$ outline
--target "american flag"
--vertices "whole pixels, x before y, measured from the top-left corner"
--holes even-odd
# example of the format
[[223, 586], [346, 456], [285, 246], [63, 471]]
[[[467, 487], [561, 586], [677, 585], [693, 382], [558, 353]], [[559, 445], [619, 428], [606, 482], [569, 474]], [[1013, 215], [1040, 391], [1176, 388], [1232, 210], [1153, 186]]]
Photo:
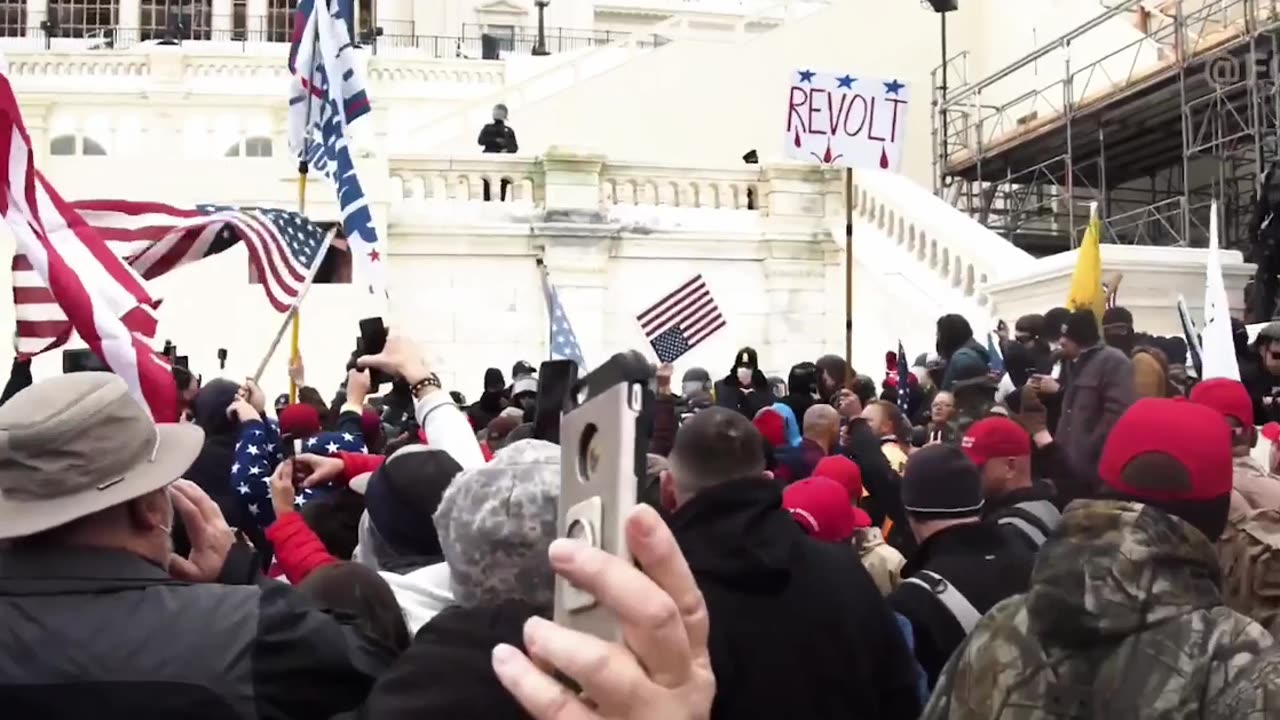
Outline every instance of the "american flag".
[[587, 370], [580, 346], [560, 300], [556, 288], [550, 281], [546, 269], [542, 266], [543, 284], [549, 320], [550, 334], [550, 359], [567, 359], [575, 362], [583, 372]]
[[699, 274], [639, 314], [637, 319], [661, 363], [673, 362], [725, 326], [726, 322], [720, 310], [712, 297], [703, 277]]
[[[282, 210], [205, 205], [185, 209], [160, 203], [108, 200], [93, 200], [69, 203], [87, 228], [96, 232], [113, 255], [127, 263], [140, 277], [151, 280], [183, 265], [220, 252], [243, 241], [270, 303], [278, 312], [287, 312], [296, 300], [306, 279], [320, 258], [326, 232], [297, 213]], [[63, 345], [71, 334], [71, 324], [26, 255], [20, 252], [13, 259], [13, 279], [17, 332], [17, 352], [30, 357]]]
[[177, 390], [170, 367], [147, 343], [156, 333], [155, 303], [138, 274], [107, 246], [102, 237], [56, 191], [34, 166], [30, 140], [8, 78], [0, 73], [0, 141], [4, 157], [0, 165], [0, 209], [31, 274], [40, 279], [54, 306], [97, 356], [127, 383], [130, 393], [156, 422], [176, 422], [178, 418]]

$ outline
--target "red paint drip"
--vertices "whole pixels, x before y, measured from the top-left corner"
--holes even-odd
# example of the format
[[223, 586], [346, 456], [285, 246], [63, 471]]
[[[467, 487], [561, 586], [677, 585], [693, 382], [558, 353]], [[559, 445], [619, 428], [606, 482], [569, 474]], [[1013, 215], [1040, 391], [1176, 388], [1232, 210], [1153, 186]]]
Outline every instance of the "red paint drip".
[[889, 169], [890, 164], [886, 149], [882, 145], [882, 151], [880, 160], [879, 165], [881, 169]]
[[800, 134], [797, 127], [794, 133], [794, 147], [798, 148], [802, 147], [802, 142]]
[[827, 147], [823, 157], [823, 163], [830, 164], [833, 160], [833, 156], [831, 148], [831, 142], [829, 138], [828, 140]]

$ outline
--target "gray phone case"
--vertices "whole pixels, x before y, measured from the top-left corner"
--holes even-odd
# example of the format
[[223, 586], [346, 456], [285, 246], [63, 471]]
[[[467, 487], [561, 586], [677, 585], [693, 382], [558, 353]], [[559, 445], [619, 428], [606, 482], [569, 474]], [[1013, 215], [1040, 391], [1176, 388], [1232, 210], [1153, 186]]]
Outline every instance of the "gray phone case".
[[[638, 482], [637, 472], [643, 472], [644, 439], [638, 437], [641, 417], [645, 414], [645, 381], [616, 372], [617, 367], [603, 367], [577, 384], [579, 404], [562, 417], [560, 434], [562, 470], [557, 536], [579, 539], [630, 562], [631, 558], [625, 540], [625, 518], [635, 504]], [[558, 624], [614, 641], [621, 639], [621, 629], [612, 611], [597, 603], [594, 597], [557, 576], [555, 589], [554, 620]], [[608, 384], [602, 384], [599, 372], [613, 370]]]

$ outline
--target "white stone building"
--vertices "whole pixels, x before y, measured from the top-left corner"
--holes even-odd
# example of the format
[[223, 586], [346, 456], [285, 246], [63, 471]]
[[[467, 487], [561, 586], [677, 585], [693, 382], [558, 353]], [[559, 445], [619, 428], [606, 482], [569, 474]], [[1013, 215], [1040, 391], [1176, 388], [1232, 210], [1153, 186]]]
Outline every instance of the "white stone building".
[[[833, 0], [828, 3], [755, 0], [555, 0], [546, 11], [548, 56], [531, 56], [536, 10], [527, 0], [357, 0], [357, 27], [370, 31], [361, 53], [375, 110], [356, 127], [357, 164], [390, 254], [394, 322], [424, 343], [448, 384], [474, 394], [485, 368], [547, 357], [547, 322], [536, 258], [545, 260], [590, 365], [621, 349], [647, 348], [634, 315], [696, 272], [704, 275], [729, 324], [679, 364], [726, 373], [735, 348], [751, 343], [771, 371], [844, 348], [844, 188], [840, 171], [780, 162], [782, 107], [788, 73], [800, 64], [898, 78], [915, 88], [903, 175], [854, 174], [854, 363], [875, 377], [900, 339], [911, 356], [932, 349], [935, 317], [961, 311], [980, 329], [1062, 301], [1073, 260], [1067, 255], [1036, 260], [930, 194], [930, 75], [940, 61], [937, 16], [914, 3]], [[295, 163], [285, 148], [289, 0], [0, 0], [0, 40], [43, 171], [66, 197], [295, 206]], [[162, 338], [172, 339], [199, 373], [241, 376], [253, 371], [280, 323], [253, 282], [244, 250], [233, 250], [158, 280]], [[978, 78], [1096, 11], [1077, 0], [970, 0], [950, 21], [950, 51], [967, 50], [967, 76]], [[1173, 332], [1172, 299], [1180, 291], [1196, 306], [1203, 292], [1202, 251], [1107, 246], [1103, 262], [1126, 273], [1124, 299], [1150, 330]], [[353, 284], [317, 284], [303, 307], [302, 346], [312, 378], [326, 393], [338, 380], [361, 318], [382, 311]], [[511, 156], [480, 156], [474, 137], [496, 101], [509, 105], [522, 150]], [[311, 182], [307, 213], [320, 221], [337, 219], [331, 188]], [[1248, 270], [1236, 253], [1225, 259], [1234, 305]], [[264, 381], [270, 393], [284, 388], [285, 352], [279, 352]], [[162, 44], [176, 7], [187, 21], [180, 45]], [[479, 34], [508, 36], [497, 59], [483, 59]], [[507, 201], [484, 202], [484, 180], [496, 189], [504, 177], [514, 184]], [[44, 356], [36, 373], [57, 373], [58, 358]], [[743, 165], [740, 157], [757, 148], [761, 165]], [[0, 322], [13, 316], [8, 297], [2, 297]], [[230, 350], [225, 370], [215, 361], [218, 347]]]

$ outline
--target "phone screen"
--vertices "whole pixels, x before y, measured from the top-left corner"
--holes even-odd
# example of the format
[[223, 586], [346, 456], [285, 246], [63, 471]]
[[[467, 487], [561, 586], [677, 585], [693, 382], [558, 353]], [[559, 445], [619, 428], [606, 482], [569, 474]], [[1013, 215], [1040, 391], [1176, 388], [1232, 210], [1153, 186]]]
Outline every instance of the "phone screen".
[[542, 363], [539, 370], [539, 384], [534, 421], [534, 438], [559, 444], [561, 415], [569, 403], [569, 394], [577, 380], [578, 367], [575, 362], [568, 360], [553, 360]]

